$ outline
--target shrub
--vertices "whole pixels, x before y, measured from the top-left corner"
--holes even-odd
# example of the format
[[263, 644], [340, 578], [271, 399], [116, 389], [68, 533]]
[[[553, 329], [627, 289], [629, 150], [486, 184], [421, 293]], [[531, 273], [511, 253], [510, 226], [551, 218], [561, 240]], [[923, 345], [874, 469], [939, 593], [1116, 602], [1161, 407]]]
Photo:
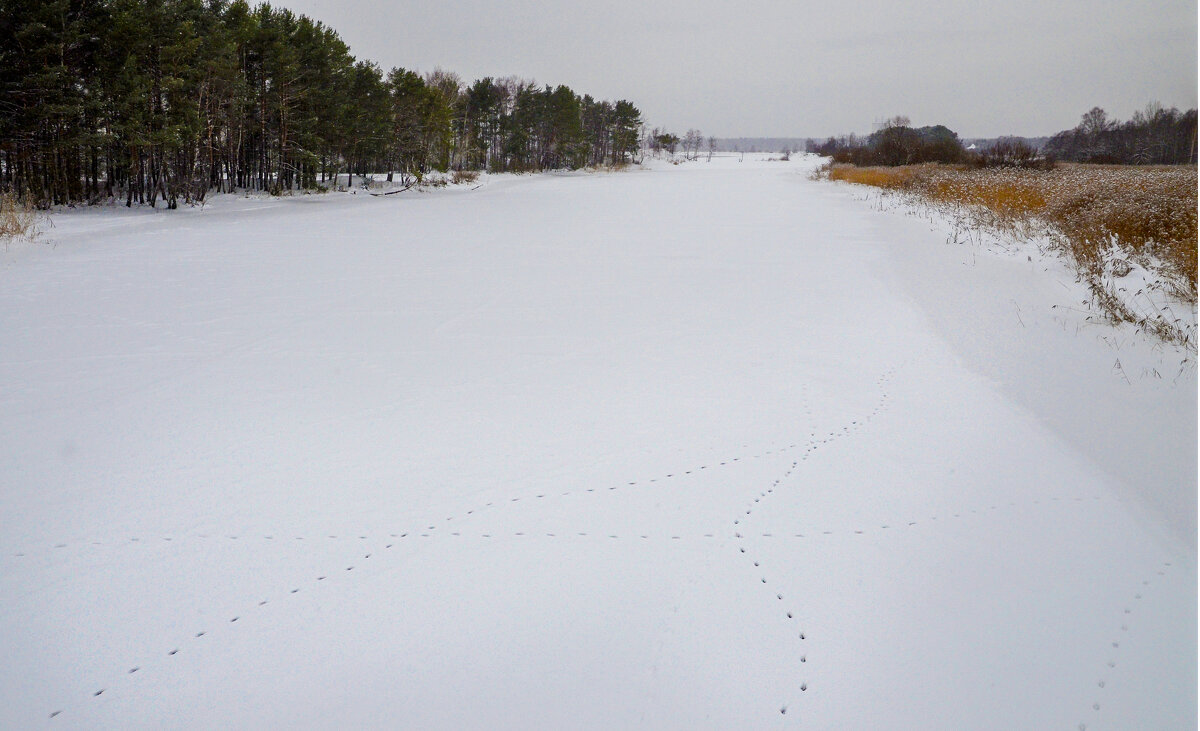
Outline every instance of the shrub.
[[972, 157], [971, 162], [978, 167], [1009, 167], [1033, 169], [1052, 169], [1054, 165], [1054, 158], [1040, 155], [1038, 151], [1023, 140], [1015, 138], [1000, 138], [991, 148], [981, 151]]

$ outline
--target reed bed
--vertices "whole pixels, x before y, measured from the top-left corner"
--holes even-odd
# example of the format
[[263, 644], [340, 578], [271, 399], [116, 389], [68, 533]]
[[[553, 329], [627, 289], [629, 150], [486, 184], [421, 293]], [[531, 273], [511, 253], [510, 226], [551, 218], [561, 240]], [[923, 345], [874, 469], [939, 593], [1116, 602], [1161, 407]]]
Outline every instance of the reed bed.
[[8, 193], [0, 193], [0, 241], [6, 243], [17, 240], [31, 240], [37, 235], [41, 218], [39, 214], [28, 201], [23, 201]]
[[[978, 168], [932, 164], [896, 167], [859, 167], [837, 164], [828, 167], [828, 178], [876, 187], [903, 195], [951, 214], [955, 220], [977, 229], [1028, 237], [1043, 237], [1073, 262], [1103, 312], [1114, 321], [1133, 323], [1168, 341], [1180, 343], [1195, 351], [1195, 307], [1197, 299], [1197, 169], [1190, 166], [1115, 166], [1062, 164], [1050, 170], [1014, 168]], [[1190, 305], [1194, 316], [1177, 320], [1172, 313], [1153, 315], [1144, 308], [1131, 307], [1118, 283], [1135, 265], [1148, 272], [1168, 299]]]

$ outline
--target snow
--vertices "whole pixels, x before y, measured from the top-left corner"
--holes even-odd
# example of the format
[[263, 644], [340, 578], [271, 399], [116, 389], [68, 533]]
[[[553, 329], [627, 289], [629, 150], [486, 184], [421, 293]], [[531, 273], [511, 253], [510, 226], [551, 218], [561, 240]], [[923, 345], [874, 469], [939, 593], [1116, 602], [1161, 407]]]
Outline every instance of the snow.
[[0, 257], [0, 480], [0, 726], [13, 728], [410, 727], [1050, 729], [1196, 728], [1196, 378], [1194, 361], [1074, 312], [1082, 291], [1054, 260], [946, 243], [945, 223], [865, 205], [857, 188], [809, 180], [812, 157], [773, 162], [750, 154], [612, 174], [489, 176], [474, 184], [384, 197], [338, 194], [277, 199], [218, 196], [204, 209], [62, 211], [37, 245], [13, 244]]

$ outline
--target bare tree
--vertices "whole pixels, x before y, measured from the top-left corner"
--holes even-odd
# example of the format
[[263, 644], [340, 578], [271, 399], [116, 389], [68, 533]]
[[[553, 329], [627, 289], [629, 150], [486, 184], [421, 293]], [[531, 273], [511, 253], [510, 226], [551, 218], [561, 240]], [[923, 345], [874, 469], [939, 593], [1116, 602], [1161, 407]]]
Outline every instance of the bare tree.
[[875, 122], [876, 129], [883, 130], [898, 128], [903, 128], [911, 126], [911, 121], [909, 117], [905, 115], [896, 115], [881, 122]]
[[1091, 135], [1097, 135], [1111, 128], [1112, 124], [1108, 121], [1106, 112], [1101, 107], [1094, 107], [1081, 117], [1080, 129], [1086, 134]]
[[656, 154], [660, 152], [662, 148], [661, 138], [662, 132], [659, 127], [654, 127], [650, 132], [647, 140], [650, 151]]
[[694, 160], [698, 157], [699, 150], [704, 138], [701, 132], [695, 129], [689, 129], [686, 133], [684, 140], [684, 153], [685, 159]]
[[1106, 112], [1101, 107], [1094, 107], [1081, 117], [1081, 122], [1078, 128], [1083, 133], [1086, 154], [1090, 159], [1101, 160], [1107, 158], [1109, 151], [1106, 143], [1105, 134], [1114, 126], [1107, 118]]

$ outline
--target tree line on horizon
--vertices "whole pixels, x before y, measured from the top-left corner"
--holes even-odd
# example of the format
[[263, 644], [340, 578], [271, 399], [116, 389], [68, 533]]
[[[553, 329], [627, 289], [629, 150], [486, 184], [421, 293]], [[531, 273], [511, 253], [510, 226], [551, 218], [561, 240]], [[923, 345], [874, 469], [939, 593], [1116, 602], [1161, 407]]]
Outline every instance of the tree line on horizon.
[[481, 79], [467, 85], [455, 74], [440, 69], [423, 75], [400, 67], [386, 72], [369, 60], [357, 60], [332, 28], [290, 10], [236, 0], [5, 0], [0, 3], [0, 189], [40, 206], [123, 198], [126, 204], [202, 202], [208, 192], [245, 189], [275, 193], [335, 185], [339, 175], [384, 172], [412, 180], [434, 170], [528, 171], [619, 164], [632, 160], [640, 145], [641, 113], [630, 101], [600, 101], [564, 86], [543, 86], [515, 77]]
[[1020, 137], [1001, 137], [977, 149], [966, 149], [956, 133], [941, 125], [914, 128], [907, 117], [897, 116], [885, 122], [873, 133], [863, 138], [853, 135], [808, 141], [807, 150], [840, 162], [863, 166], [895, 166], [933, 162], [949, 164], [971, 164], [983, 167], [1003, 166], [1037, 168], [1051, 167], [1056, 161], [1107, 164], [1157, 164], [1164, 165], [1197, 164], [1197, 109], [1184, 112], [1152, 103], [1125, 122], [1110, 120], [1104, 110], [1097, 107], [1084, 114], [1077, 127], [1057, 133], [1039, 147]]
[[1128, 121], [1122, 122], [1110, 119], [1102, 108], [1095, 107], [1081, 116], [1081, 121], [1074, 129], [1062, 131], [1052, 137], [1042, 149], [1045, 154], [1059, 160], [1075, 162], [1118, 164], [1196, 164], [1197, 109], [1181, 112], [1175, 108], [1168, 109], [1157, 103], [1151, 103], [1143, 110], [1136, 111]]

